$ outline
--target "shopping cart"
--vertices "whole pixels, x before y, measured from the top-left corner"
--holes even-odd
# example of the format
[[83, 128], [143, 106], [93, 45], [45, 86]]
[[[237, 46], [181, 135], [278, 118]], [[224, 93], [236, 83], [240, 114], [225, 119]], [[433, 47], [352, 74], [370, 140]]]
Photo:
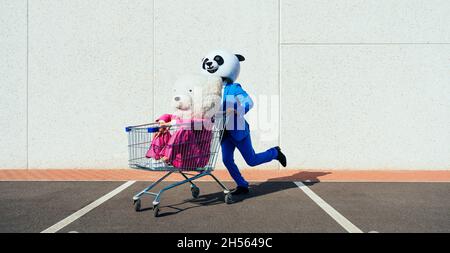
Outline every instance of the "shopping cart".
[[[181, 135], [178, 142], [172, 143], [170, 147], [177, 155], [173, 155], [172, 159], [166, 162], [145, 157], [150, 147], [152, 139], [161, 128], [158, 123], [154, 123], [125, 127], [128, 134], [129, 168], [151, 171], [166, 171], [167, 173], [158, 180], [147, 187], [133, 197], [134, 206], [136, 211], [140, 211], [141, 207], [141, 197], [145, 194], [154, 196], [153, 205], [153, 213], [156, 218], [159, 214], [159, 206], [161, 197], [164, 192], [168, 190], [186, 183], [190, 183], [193, 198], [198, 198], [200, 194], [200, 189], [193, 181], [205, 176], [210, 176], [217, 182], [224, 192], [224, 199], [225, 203], [229, 204], [233, 202], [229, 189], [212, 174], [216, 163], [224, 128], [226, 118], [220, 114], [214, 116], [212, 121], [205, 125], [202, 121], [200, 127], [195, 123], [185, 123], [168, 126], [165, 127], [172, 135], [176, 134]], [[149, 191], [173, 173], [180, 173], [186, 180], [173, 183], [156, 192]], [[190, 153], [196, 148], [192, 147], [196, 147], [204, 151]]]

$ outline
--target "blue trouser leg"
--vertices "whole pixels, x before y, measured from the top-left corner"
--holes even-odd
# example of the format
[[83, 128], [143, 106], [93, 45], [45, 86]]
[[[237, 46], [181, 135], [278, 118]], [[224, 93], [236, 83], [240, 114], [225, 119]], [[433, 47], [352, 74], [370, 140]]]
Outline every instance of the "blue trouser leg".
[[256, 166], [270, 161], [276, 158], [278, 154], [275, 148], [268, 149], [267, 151], [256, 154], [252, 146], [250, 135], [249, 135], [242, 140], [238, 142], [232, 139], [231, 135], [226, 135], [223, 139], [221, 144], [222, 150], [222, 156], [223, 162], [232, 177], [238, 186], [248, 187], [248, 183], [242, 176], [237, 166], [234, 161], [234, 151], [236, 147], [240, 151], [246, 162], [250, 166]]
[[224, 136], [221, 143], [222, 153], [222, 159], [225, 166], [229, 172], [231, 176], [238, 186], [247, 187], [248, 187], [248, 183], [242, 176], [237, 166], [234, 161], [234, 151], [236, 146], [233, 142], [231, 137], [229, 136]]
[[250, 135], [247, 135], [244, 139], [240, 141], [235, 143], [238, 149], [242, 155], [244, 159], [249, 166], [255, 166], [272, 161], [273, 159], [277, 158], [278, 152], [275, 148], [271, 148], [263, 152], [259, 153], [255, 153], [254, 149], [253, 149], [251, 140]]

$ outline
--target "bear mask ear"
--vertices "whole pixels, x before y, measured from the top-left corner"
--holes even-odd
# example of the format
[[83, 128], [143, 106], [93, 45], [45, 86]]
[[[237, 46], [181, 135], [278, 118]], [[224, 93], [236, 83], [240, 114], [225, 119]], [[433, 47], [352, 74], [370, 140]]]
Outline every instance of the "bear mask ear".
[[238, 59], [240, 61], [244, 61], [245, 59], [242, 55], [238, 54], [235, 54], [235, 55]]

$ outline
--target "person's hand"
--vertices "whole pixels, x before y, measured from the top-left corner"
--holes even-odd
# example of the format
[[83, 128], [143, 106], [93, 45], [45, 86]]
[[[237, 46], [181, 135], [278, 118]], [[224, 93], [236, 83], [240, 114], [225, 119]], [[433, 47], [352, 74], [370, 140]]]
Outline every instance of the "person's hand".
[[166, 123], [165, 121], [161, 120], [159, 121], [158, 122], [160, 126], [161, 127], [165, 126], [169, 126], [170, 124], [170, 122], [168, 122]]
[[226, 111], [226, 115], [235, 114], [236, 114], [236, 110], [232, 108], [227, 108]]
[[163, 134], [163, 133], [167, 131], [167, 128], [165, 128], [171, 124], [164, 122], [166, 121], [160, 120], [158, 121], [160, 128], [159, 127], [158, 131], [155, 135], [155, 137], [157, 137]]

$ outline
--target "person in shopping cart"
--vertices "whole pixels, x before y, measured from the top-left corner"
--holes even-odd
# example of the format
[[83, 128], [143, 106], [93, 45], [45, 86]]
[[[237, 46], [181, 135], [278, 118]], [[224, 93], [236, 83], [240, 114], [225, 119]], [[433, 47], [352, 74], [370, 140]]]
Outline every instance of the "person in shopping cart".
[[251, 98], [239, 83], [235, 83], [240, 71], [240, 62], [245, 60], [244, 56], [237, 54], [233, 54], [224, 50], [215, 50], [208, 53], [202, 60], [202, 72], [209, 75], [213, 75], [221, 77], [223, 81], [223, 97], [222, 101], [223, 111], [226, 113], [228, 120], [221, 143], [222, 153], [222, 159], [224, 164], [238, 186], [231, 192], [234, 195], [244, 194], [249, 192], [249, 184], [243, 177], [234, 161], [234, 152], [237, 147], [244, 159], [249, 166], [255, 166], [275, 160], [279, 161], [284, 168], [287, 163], [286, 157], [281, 151], [280, 147], [277, 146], [260, 153], [255, 153], [252, 145], [249, 125], [243, 116], [253, 107], [253, 102]]

